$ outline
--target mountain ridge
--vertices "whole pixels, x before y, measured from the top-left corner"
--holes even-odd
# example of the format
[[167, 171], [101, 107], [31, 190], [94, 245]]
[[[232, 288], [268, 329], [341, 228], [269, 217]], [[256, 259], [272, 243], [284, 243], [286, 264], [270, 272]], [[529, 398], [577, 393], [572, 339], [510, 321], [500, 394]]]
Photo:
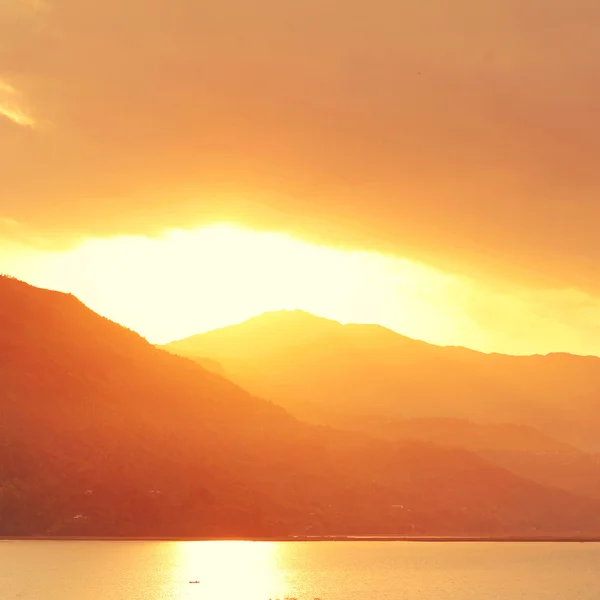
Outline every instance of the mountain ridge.
[[591, 354], [577, 354], [568, 352], [554, 351], [546, 353], [520, 354], [510, 354], [493, 351], [487, 352], [455, 344], [442, 345], [411, 337], [396, 331], [387, 326], [376, 323], [343, 322], [311, 313], [302, 309], [283, 309], [269, 311], [255, 315], [244, 320], [196, 334], [178, 338], [166, 343], [156, 345], [161, 348], [174, 348], [182, 342], [191, 342], [209, 335], [221, 333], [237, 327], [258, 324], [266, 326], [271, 325], [274, 319], [280, 320], [289, 317], [297, 316], [301, 317], [304, 323], [321, 323], [325, 322], [330, 325], [350, 329], [354, 328], [369, 329], [390, 334], [407, 342], [412, 342], [434, 348], [463, 351], [484, 356], [490, 356], [524, 358], [551, 357], [569, 357], [585, 359], [587, 358], [600, 361], [600, 356]]
[[551, 436], [590, 451], [600, 451], [600, 441], [596, 434], [600, 421], [600, 358], [563, 353], [523, 356], [483, 353], [462, 347], [433, 345], [398, 334], [388, 329], [364, 325], [345, 325], [326, 320], [326, 327], [321, 327], [323, 318], [303, 319], [303, 331], [297, 336], [295, 325], [286, 326], [286, 313], [278, 312], [278, 327], [272, 325], [273, 317], [262, 321], [260, 316], [240, 324], [194, 336], [161, 347], [171, 352], [191, 358], [201, 355], [218, 361], [229, 376], [244, 387], [293, 411], [307, 404], [362, 414], [388, 415], [399, 418], [455, 417], [482, 422], [500, 422], [519, 423], [540, 429]]
[[304, 424], [280, 407], [253, 396], [236, 385], [190, 361], [157, 349], [138, 336], [88, 310], [83, 304], [0, 278], [0, 535], [242, 536], [347, 534], [534, 535], [600, 534], [600, 503], [527, 480], [466, 450], [441, 448], [433, 444], [388, 442], [369, 436]]

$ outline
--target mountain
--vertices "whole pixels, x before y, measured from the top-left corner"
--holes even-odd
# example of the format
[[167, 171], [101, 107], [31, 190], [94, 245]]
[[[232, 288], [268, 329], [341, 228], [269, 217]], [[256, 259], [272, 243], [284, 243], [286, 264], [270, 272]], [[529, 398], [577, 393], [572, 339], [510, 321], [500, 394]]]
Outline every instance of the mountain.
[[453, 448], [460, 448], [475, 452], [496, 465], [541, 484], [559, 488], [576, 494], [600, 499], [600, 456], [584, 452], [573, 446], [556, 440], [532, 427], [512, 424], [476, 423], [464, 420], [444, 418], [410, 419], [405, 420], [373, 416], [355, 417], [341, 414], [321, 413], [315, 410], [299, 410], [297, 414], [308, 421], [316, 423], [326, 422], [343, 430], [369, 433], [388, 440], [426, 442]]
[[236, 385], [189, 360], [153, 347], [139, 336], [95, 314], [73, 296], [39, 289], [5, 277], [0, 278], [0, 535], [241, 536], [271, 536], [313, 534], [526, 535], [600, 534], [600, 502], [526, 480], [471, 452], [422, 442], [386, 440], [373, 436], [303, 423], [276, 405], [253, 396]]
[[600, 360], [594, 357], [559, 355], [520, 357], [482, 354], [461, 348], [434, 346], [402, 336], [379, 326], [341, 324], [298, 311], [263, 314], [242, 324], [191, 337], [165, 346], [169, 351], [193, 358], [200, 354], [218, 359], [229, 376], [251, 390], [286, 407], [302, 420], [356, 432], [364, 432], [389, 440], [420, 441], [469, 450], [518, 475], [577, 494], [600, 498], [600, 457], [596, 455], [600, 442], [596, 432], [600, 422]]
[[422, 441], [449, 447], [458, 447], [479, 453], [529, 453], [539, 455], [580, 457], [586, 453], [571, 445], [557, 440], [529, 426], [504, 423], [477, 423], [465, 420], [445, 418], [399, 419], [373, 416], [356, 418], [351, 416], [326, 414], [319, 415], [316, 411], [308, 411], [302, 416], [308, 421], [318, 423], [324, 421], [334, 423], [337, 428], [352, 431], [365, 431], [388, 439]]
[[202, 357], [196, 357], [193, 361], [199, 364], [208, 371], [221, 375], [225, 377], [227, 376], [221, 364], [214, 360], [208, 358]]
[[377, 325], [344, 325], [299, 311], [282, 311], [261, 315], [240, 324], [187, 338], [164, 346], [170, 352], [192, 358], [203, 356], [218, 361], [228, 376], [248, 389], [297, 413], [328, 412], [359, 418], [374, 416], [402, 419], [445, 418], [468, 420], [479, 423], [512, 423], [536, 428], [550, 436], [589, 451], [600, 452], [600, 358], [560, 354], [541, 356], [511, 356], [481, 353], [457, 347], [439, 347], [405, 337]]

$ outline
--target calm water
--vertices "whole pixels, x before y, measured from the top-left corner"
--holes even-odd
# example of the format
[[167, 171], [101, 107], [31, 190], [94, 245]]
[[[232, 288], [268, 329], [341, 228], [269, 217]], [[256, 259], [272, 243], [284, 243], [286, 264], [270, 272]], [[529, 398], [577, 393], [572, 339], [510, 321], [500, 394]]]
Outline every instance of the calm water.
[[[542, 543], [498, 543], [312, 542], [302, 543], [234, 542], [70, 542], [0, 541], [0, 599], [5, 600], [160, 600], [183, 599], [232, 600], [265, 600], [288, 597], [311, 600], [317, 597], [323, 600], [516, 600], [521, 598], [536, 600], [597, 600], [600, 596], [600, 544]], [[190, 584], [189, 580], [199, 580], [201, 584]]]

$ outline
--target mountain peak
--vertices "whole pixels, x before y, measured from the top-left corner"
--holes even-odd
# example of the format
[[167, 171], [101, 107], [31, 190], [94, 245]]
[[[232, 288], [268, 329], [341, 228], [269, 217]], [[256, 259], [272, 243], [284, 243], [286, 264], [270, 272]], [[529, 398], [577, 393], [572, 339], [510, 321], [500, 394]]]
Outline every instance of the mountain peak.
[[306, 325], [311, 324], [317, 326], [327, 326], [342, 327], [341, 323], [325, 317], [321, 317], [298, 308], [293, 309], [277, 310], [268, 311], [245, 320], [238, 325], [255, 324], [265, 325], [268, 326], [285, 324], [296, 325]]
[[425, 343], [407, 338], [379, 325], [349, 323], [345, 324], [298, 309], [266, 312], [239, 323], [172, 342], [162, 347], [173, 353], [195, 358], [203, 356], [217, 359], [253, 356], [274, 357], [289, 356], [290, 360], [299, 358], [300, 349], [315, 347], [328, 348], [335, 353], [354, 346], [363, 345], [368, 348], [383, 345], [414, 344], [415, 347], [428, 346]]

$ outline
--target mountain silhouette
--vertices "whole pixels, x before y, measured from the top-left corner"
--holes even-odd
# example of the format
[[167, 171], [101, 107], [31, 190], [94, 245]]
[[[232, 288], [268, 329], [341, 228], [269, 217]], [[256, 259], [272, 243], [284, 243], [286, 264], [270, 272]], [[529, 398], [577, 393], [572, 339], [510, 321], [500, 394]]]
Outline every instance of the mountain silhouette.
[[405, 337], [377, 325], [344, 325], [299, 311], [282, 311], [264, 314], [237, 325], [191, 337], [165, 346], [169, 351], [193, 358], [199, 354], [216, 358], [228, 376], [254, 392], [284, 406], [305, 421], [351, 431], [361, 431], [389, 440], [423, 441], [473, 451], [496, 464], [535, 481], [586, 496], [600, 497], [600, 458], [596, 454], [600, 446], [596, 432], [600, 424], [600, 359], [560, 354], [527, 357], [488, 355], [457, 347], [439, 347]]
[[447, 418], [408, 419], [404, 420], [373, 416], [354, 417], [341, 414], [319, 414], [310, 409], [305, 416], [308, 421], [319, 423], [325, 422], [344, 430], [370, 433], [384, 439], [428, 442], [448, 447], [466, 449], [477, 453], [488, 460], [517, 474], [542, 484], [560, 488], [581, 495], [600, 498], [600, 457], [580, 450], [572, 445], [560, 442], [531, 427], [506, 423], [494, 424]]
[[471, 452], [422, 442], [386, 440], [360, 433], [307, 424], [272, 403], [253, 396], [236, 385], [189, 360], [155, 348], [139, 336], [95, 314], [73, 296], [36, 288], [4, 276], [0, 281], [0, 535], [237, 536], [270, 536], [316, 534], [517, 535], [547, 535], [600, 534], [600, 502], [526, 480]]
[[589, 451], [600, 451], [600, 358], [557, 354], [542, 356], [513, 356], [481, 353], [458, 347], [441, 347], [408, 338], [376, 325], [344, 325], [299, 311], [281, 311], [258, 316], [240, 324], [194, 336], [163, 346], [171, 352], [192, 358], [204, 356], [219, 362], [228, 376], [248, 389], [297, 413], [306, 416], [328, 412], [357, 417], [374, 416], [403, 419], [443, 418], [464, 419], [478, 423], [511, 423], [533, 427], [555, 438]]

